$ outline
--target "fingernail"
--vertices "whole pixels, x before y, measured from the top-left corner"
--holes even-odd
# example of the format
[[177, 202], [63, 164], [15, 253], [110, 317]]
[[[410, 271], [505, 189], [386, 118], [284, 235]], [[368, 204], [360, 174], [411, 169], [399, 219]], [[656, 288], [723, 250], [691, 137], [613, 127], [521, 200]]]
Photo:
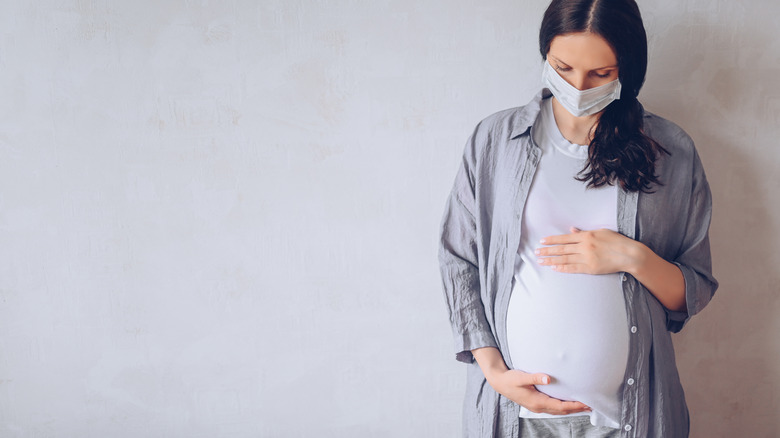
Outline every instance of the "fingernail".
[[537, 249], [533, 252], [537, 255], [539, 255], [541, 252], [541, 250], [539, 249]]
[[542, 264], [544, 264], [544, 259], [539, 258], [541, 259], [537, 259], [537, 263]]
[[548, 376], [544, 376], [543, 378], [542, 376], [542, 383], [545, 384], [549, 384], [549, 378]]
[[541, 244], [545, 244], [546, 243], [546, 239], [544, 238], [543, 237], [540, 241]]

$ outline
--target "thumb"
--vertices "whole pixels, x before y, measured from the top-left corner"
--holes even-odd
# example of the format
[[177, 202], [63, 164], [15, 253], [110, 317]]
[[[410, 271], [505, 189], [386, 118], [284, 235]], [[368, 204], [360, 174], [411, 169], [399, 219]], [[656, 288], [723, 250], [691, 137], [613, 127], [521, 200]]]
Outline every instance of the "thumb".
[[528, 376], [532, 379], [530, 384], [537, 385], [546, 385], [550, 383], [551, 382], [551, 378], [547, 375], [542, 373], [535, 373]]

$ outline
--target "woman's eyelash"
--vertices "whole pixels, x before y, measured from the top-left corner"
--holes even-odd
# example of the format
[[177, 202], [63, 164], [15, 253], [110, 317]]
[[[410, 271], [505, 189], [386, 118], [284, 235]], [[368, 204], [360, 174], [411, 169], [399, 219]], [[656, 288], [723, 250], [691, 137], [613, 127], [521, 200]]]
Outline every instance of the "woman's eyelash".
[[[560, 72], [566, 72], [571, 71], [571, 67], [563, 67], [559, 65], [555, 65], [555, 69]], [[611, 75], [611, 72], [605, 73], [606, 74], [601, 74], [594, 72], [592, 74], [600, 78], [605, 78]]]

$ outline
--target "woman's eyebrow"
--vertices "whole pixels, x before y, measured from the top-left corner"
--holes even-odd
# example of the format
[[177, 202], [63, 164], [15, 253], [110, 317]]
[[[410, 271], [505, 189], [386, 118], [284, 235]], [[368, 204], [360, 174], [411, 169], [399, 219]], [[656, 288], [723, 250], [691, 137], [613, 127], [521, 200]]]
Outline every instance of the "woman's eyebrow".
[[558, 58], [552, 55], [548, 55], [551, 57], [559, 63], [562, 64], [567, 67], [571, 67], [570, 66]]
[[[566, 63], [558, 58], [552, 55], [547, 55], [552, 58], [557, 62], [563, 65], [563, 66], [571, 68], [571, 66]], [[616, 64], [614, 65], [608, 66], [592, 69], [591, 71], [603, 70], [608, 69], [616, 68], [619, 66]]]

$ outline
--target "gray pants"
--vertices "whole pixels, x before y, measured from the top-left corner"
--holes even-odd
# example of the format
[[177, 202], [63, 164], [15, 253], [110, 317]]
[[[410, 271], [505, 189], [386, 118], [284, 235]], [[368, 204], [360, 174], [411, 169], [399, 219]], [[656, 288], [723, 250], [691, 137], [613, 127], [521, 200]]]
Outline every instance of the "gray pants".
[[525, 438], [559, 438], [563, 437], [570, 438], [616, 438], [620, 436], [620, 430], [608, 427], [598, 427], [590, 424], [590, 420], [588, 416], [572, 416], [574, 417], [536, 419], [528, 418], [519, 418], [520, 422], [520, 437]]

